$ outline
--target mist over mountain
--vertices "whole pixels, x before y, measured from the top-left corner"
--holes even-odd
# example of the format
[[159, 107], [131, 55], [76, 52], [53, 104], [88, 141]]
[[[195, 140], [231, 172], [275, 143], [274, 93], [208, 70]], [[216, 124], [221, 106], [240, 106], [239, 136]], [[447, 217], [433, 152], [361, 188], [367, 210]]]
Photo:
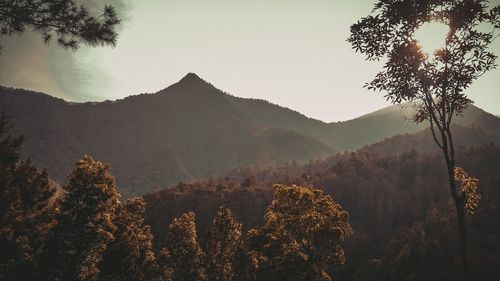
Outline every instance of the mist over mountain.
[[[407, 134], [397, 135], [380, 142], [368, 145], [359, 150], [361, 152], [376, 153], [381, 155], [396, 156], [409, 151], [414, 150], [422, 152], [430, 152], [439, 150], [434, 141], [430, 129], [426, 128], [425, 130], [412, 134]], [[468, 127], [459, 125], [453, 125], [452, 127], [454, 138], [455, 146], [460, 147], [479, 146], [485, 144], [500, 144], [500, 127], [498, 127], [496, 131], [490, 130], [485, 130], [481, 127], [476, 127], [474, 124], [472, 127]]]
[[[280, 165], [294, 161], [301, 163], [327, 157], [337, 152], [348, 150], [352, 151], [399, 134], [418, 132], [425, 128], [425, 124], [414, 124], [411, 120], [411, 108], [394, 106], [345, 122], [327, 123], [307, 117], [295, 111], [261, 100], [239, 98], [223, 92], [191, 72], [176, 83], [154, 94], [141, 94], [114, 101], [78, 103], [72, 103], [44, 94], [24, 90], [0, 87], [0, 109], [10, 116], [14, 131], [25, 136], [26, 140], [23, 153], [41, 168], [45, 168], [55, 181], [64, 182], [72, 164], [86, 154], [111, 164], [113, 173], [117, 179], [119, 191], [125, 196], [144, 194], [179, 182], [203, 178], [223, 173], [233, 168], [243, 166], [265, 166]], [[473, 106], [457, 123], [469, 128], [471, 124], [490, 136], [500, 132], [500, 119]]]
[[[341, 152], [346, 151], [354, 151], [367, 145], [376, 143], [396, 135], [417, 133], [428, 127], [427, 122], [417, 124], [411, 119], [415, 110], [411, 104], [396, 105], [387, 107], [351, 120], [327, 123], [311, 118], [293, 110], [258, 99], [249, 99], [227, 96], [228, 100], [232, 103], [237, 110], [265, 127], [272, 128], [280, 128], [308, 135]], [[498, 134], [500, 130], [500, 118], [472, 105], [462, 116], [457, 116], [454, 120], [454, 124], [467, 128], [474, 127], [489, 133]], [[332, 105], [332, 110], [335, 110], [335, 105]]]

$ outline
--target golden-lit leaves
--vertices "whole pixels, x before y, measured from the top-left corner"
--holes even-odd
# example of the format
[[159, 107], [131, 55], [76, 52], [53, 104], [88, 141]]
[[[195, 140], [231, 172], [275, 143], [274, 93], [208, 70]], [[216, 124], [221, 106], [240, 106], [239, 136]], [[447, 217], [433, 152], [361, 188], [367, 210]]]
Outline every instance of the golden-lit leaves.
[[149, 226], [144, 224], [145, 203], [143, 197], [138, 197], [129, 199], [118, 207], [114, 222], [117, 228], [114, 234], [114, 239], [107, 246], [106, 250], [103, 254], [103, 260], [99, 263], [100, 275], [101, 280], [131, 280], [140, 281], [151, 280], [150, 276], [155, 275], [155, 256], [152, 249], [152, 244], [153, 236]]
[[345, 260], [344, 253], [339, 243], [353, 233], [348, 221], [349, 214], [342, 209], [340, 205], [334, 202], [331, 196], [325, 195], [321, 190], [310, 187], [279, 185], [274, 185], [275, 189], [274, 198], [265, 216], [266, 222], [263, 228], [249, 231], [250, 254], [257, 271], [257, 275], [266, 280], [319, 280], [320, 276], [327, 276], [325, 269], [327, 265], [338, 264], [343, 264]]
[[166, 262], [166, 267], [165, 271], [172, 271], [171, 281], [202, 281], [207, 279], [205, 269], [203, 265], [204, 254], [198, 242], [196, 231], [195, 214], [191, 212], [184, 214], [180, 217], [173, 220], [173, 222], [169, 225], [168, 230], [166, 250], [163, 252], [168, 252], [168, 256], [165, 258]]
[[75, 168], [69, 177], [70, 179], [70, 184], [65, 187], [66, 192], [75, 187], [86, 189], [86, 192], [99, 192], [103, 196], [110, 198], [119, 198], [115, 185], [115, 178], [111, 174], [109, 165], [99, 161], [95, 161], [92, 157], [85, 155], [82, 159], [78, 161]]
[[108, 244], [115, 239], [114, 235], [117, 228], [115, 224], [116, 211], [119, 206], [119, 195], [116, 190], [114, 178], [109, 171], [109, 166], [88, 156], [86, 156], [78, 162], [70, 175], [68, 184], [64, 186], [65, 194], [58, 202], [61, 211], [57, 216], [58, 223], [54, 227], [46, 242], [46, 250], [42, 255], [42, 270], [50, 273], [49, 278], [53, 279], [68, 280], [95, 280], [100, 272], [98, 265]]
[[237, 252], [242, 243], [241, 234], [242, 225], [234, 218], [230, 210], [224, 206], [220, 206], [219, 210], [213, 221], [210, 231], [207, 246], [207, 255], [208, 259], [207, 268], [207, 273], [210, 280], [227, 281], [234, 281], [236, 278], [235, 265]]
[[299, 237], [308, 237], [316, 232], [323, 232], [334, 231], [339, 239], [343, 240], [353, 232], [348, 223], [348, 213], [342, 210], [341, 206], [334, 202], [331, 196], [325, 195], [321, 190], [310, 187], [301, 187], [294, 185], [290, 186], [282, 185], [275, 185], [276, 192], [266, 217], [267, 223], [277, 228], [284, 228], [291, 232]]
[[460, 167], [455, 167], [454, 172], [454, 176], [455, 180], [459, 185], [460, 191], [463, 196], [465, 200], [464, 204], [465, 211], [469, 214], [474, 214], [478, 207], [481, 197], [478, 190], [478, 179], [470, 176]]

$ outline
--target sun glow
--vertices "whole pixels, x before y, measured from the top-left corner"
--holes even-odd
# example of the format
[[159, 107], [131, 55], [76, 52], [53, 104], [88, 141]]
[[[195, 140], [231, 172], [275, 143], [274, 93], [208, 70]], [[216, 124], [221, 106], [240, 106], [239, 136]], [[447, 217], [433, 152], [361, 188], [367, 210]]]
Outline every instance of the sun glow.
[[436, 50], [444, 48], [445, 42], [446, 37], [450, 30], [449, 26], [443, 23], [439, 22], [430, 22], [425, 24], [424, 24], [416, 31], [415, 36], [416, 40], [420, 43], [422, 50], [429, 55], [433, 55]]

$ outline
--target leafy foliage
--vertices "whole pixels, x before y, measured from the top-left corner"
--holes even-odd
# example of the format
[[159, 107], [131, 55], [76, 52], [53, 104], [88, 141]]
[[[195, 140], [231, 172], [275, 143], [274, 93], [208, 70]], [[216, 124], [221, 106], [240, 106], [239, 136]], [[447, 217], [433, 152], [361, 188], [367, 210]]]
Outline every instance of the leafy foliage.
[[214, 219], [209, 233], [206, 252], [207, 263], [207, 274], [210, 281], [234, 281], [238, 280], [237, 271], [237, 264], [238, 252], [243, 241], [241, 236], [242, 234], [242, 227], [241, 223], [237, 222], [228, 208], [224, 206], [221, 206]]
[[56, 217], [57, 223], [47, 239], [41, 259], [42, 270], [41, 274], [43, 280], [59, 279], [64, 280], [96, 280], [99, 274], [98, 264], [108, 244], [113, 240], [116, 229], [114, 222], [116, 209], [119, 204], [119, 195], [116, 191], [114, 178], [109, 172], [109, 166], [93, 159], [86, 155], [82, 160], [78, 161], [75, 168], [69, 177], [69, 182], [64, 188], [65, 194], [60, 200], [60, 210]]
[[115, 29], [120, 22], [113, 6], [105, 6], [99, 15], [96, 15], [78, 1], [72, 0], [5, 0], [0, 3], [0, 36], [10, 36], [22, 33], [30, 29], [41, 34], [45, 42], [49, 42], [55, 34], [57, 42], [62, 46], [76, 49], [83, 43], [93, 46], [100, 45], [115, 45], [117, 36]]
[[481, 197], [478, 191], [478, 179], [469, 176], [463, 169], [459, 167], [455, 167], [454, 172], [454, 177], [455, 181], [459, 184], [460, 191], [465, 199], [465, 209], [469, 214], [473, 214], [478, 207]]
[[195, 216], [194, 212], [184, 213], [181, 217], [175, 219], [168, 227], [169, 231], [167, 238], [166, 252], [167, 253], [167, 264], [172, 273], [171, 280], [174, 281], [200, 281], [207, 280], [206, 271], [203, 261], [204, 261], [204, 254], [198, 242], [196, 233]]
[[143, 199], [138, 197], [129, 199], [123, 204], [118, 207], [116, 218], [113, 222], [117, 228], [114, 234], [114, 240], [109, 243], [99, 266], [100, 271], [99, 280], [125, 280], [138, 281], [153, 280], [158, 277], [156, 266], [155, 255], [152, 248], [152, 244], [153, 236], [149, 226], [144, 224], [145, 203]]
[[[371, 153], [369, 147], [363, 151], [338, 155], [324, 161], [318, 161], [303, 165], [290, 165], [262, 168], [240, 168], [209, 180], [183, 183], [171, 188], [145, 196], [147, 204], [146, 220], [152, 227], [155, 238], [161, 240], [166, 238], [162, 222], [171, 220], [185, 212], [194, 211], [197, 215], [197, 228], [201, 244], [206, 240], [211, 226], [210, 221], [217, 213], [221, 204], [227, 206], [242, 223], [244, 233], [250, 228], [261, 229], [266, 222], [263, 218], [273, 199], [273, 183], [279, 182], [288, 185], [313, 186], [322, 187], [326, 195], [334, 195], [336, 200], [349, 214], [349, 222], [355, 232], [341, 245], [347, 257], [345, 264], [327, 267], [326, 272], [337, 280], [402, 280], [413, 275], [418, 280], [458, 280], [461, 275], [456, 227], [449, 224], [456, 219], [455, 207], [449, 197], [448, 178], [441, 168], [444, 164], [442, 157], [434, 150], [417, 151], [411, 150], [392, 155]], [[459, 157], [456, 162], [466, 170], [480, 178], [481, 203], [473, 216], [467, 216], [469, 226], [471, 271], [476, 280], [495, 281], [500, 273], [498, 266], [500, 259], [500, 227], [496, 222], [499, 215], [500, 193], [497, 187], [500, 180], [500, 149], [493, 144], [474, 147], [459, 147]], [[410, 239], [408, 255], [398, 263], [393, 262]], [[395, 138], [384, 141], [384, 147], [397, 147], [401, 138]], [[412, 136], [407, 135], [402, 141], [413, 143]], [[412, 228], [414, 233], [405, 238], [407, 230]], [[423, 229], [416, 226], [421, 224], [425, 231], [423, 235], [417, 236]]]
[[[351, 34], [348, 41], [356, 51], [367, 55], [368, 60], [385, 60], [384, 70], [377, 75], [374, 80], [366, 85], [368, 89], [384, 91], [388, 99], [395, 103], [406, 101], [417, 101], [418, 110], [414, 117], [415, 122], [429, 120], [432, 128], [437, 127], [442, 134], [443, 139], [436, 137], [436, 141], [441, 147], [451, 142], [451, 136], [447, 136], [452, 117], [463, 113], [472, 101], [464, 93], [474, 80], [495, 67], [496, 55], [487, 49], [494, 39], [495, 27], [489, 32], [481, 31], [480, 25], [498, 26], [500, 19], [500, 6], [487, 10], [488, 1], [467, 0], [423, 1], [406, 0], [398, 1], [388, 1], [382, 0], [377, 2], [372, 13], [351, 26]], [[436, 51], [434, 55], [425, 53], [421, 48], [414, 34], [423, 24], [431, 21], [442, 22], [450, 27], [444, 48]]]
[[328, 265], [337, 263], [342, 265], [345, 260], [343, 248], [338, 244], [352, 233], [348, 220], [348, 213], [320, 190], [309, 187], [275, 185], [276, 191], [272, 202], [266, 214], [266, 223], [261, 229], [249, 231], [250, 254], [255, 262], [257, 280], [331, 280], [329, 276], [325, 271]]
[[47, 173], [38, 171], [29, 161], [20, 161], [20, 149], [24, 138], [10, 135], [6, 115], [2, 114], [0, 118], [0, 249], [0, 280], [34, 280], [36, 269], [35, 265], [37, 255], [52, 224], [51, 213], [52, 209], [51, 199], [55, 192], [55, 188], [49, 181]]

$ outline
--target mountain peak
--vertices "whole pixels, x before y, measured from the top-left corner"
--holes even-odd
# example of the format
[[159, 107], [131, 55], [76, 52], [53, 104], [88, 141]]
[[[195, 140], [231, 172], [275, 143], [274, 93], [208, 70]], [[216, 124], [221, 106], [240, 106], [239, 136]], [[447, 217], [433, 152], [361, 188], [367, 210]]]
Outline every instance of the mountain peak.
[[211, 84], [198, 76], [197, 74], [190, 72], [181, 79], [176, 83], [166, 89], [170, 89], [174, 88], [181, 92], [187, 92], [193, 94], [200, 94], [198, 93], [214, 90], [218, 90]]
[[190, 72], [182, 78], [179, 82], [180, 83], [201, 83], [205, 84], [208, 83], [197, 75], [197, 74]]

